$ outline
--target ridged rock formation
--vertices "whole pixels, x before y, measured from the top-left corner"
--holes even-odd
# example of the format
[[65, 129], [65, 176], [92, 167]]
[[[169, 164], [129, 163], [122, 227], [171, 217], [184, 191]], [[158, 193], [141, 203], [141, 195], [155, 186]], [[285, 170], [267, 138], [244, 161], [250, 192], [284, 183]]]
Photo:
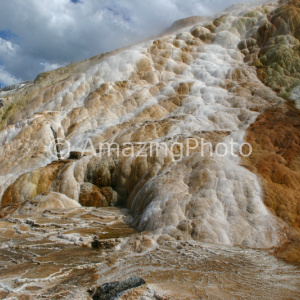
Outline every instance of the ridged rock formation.
[[[212, 243], [267, 248], [278, 246], [289, 239], [287, 234], [299, 232], [299, 112], [282, 97], [299, 102], [299, 4], [297, 0], [286, 4], [272, 3], [246, 10], [242, 8], [229, 11], [212, 21], [199, 19], [197, 25], [125, 49], [94, 57], [89, 60], [39, 75], [34, 81], [14, 91], [1, 91], [1, 97], [7, 100], [1, 110], [0, 179], [3, 211], [14, 205], [19, 212], [36, 213], [46, 208], [64, 208], [81, 206], [102, 206], [119, 205], [126, 206], [132, 213], [131, 224], [140, 231], [152, 231], [159, 235], [166, 234], [177, 239], [191, 239]], [[55, 139], [66, 139], [71, 150], [84, 154], [57, 162], [53, 149]], [[115, 151], [98, 151], [98, 143], [114, 143]], [[248, 150], [242, 145], [246, 140], [253, 146], [253, 155], [246, 158], [242, 157]], [[133, 143], [135, 155], [129, 155], [128, 142]], [[163, 146], [154, 150], [150, 144], [155, 142]], [[232, 154], [223, 154], [224, 147], [232, 150]], [[138, 150], [142, 150], [143, 156], [137, 155]]]
[[[253, 7], [238, 5], [214, 18], [194, 17], [179, 21], [157, 38], [39, 75], [33, 82], [26, 82], [0, 91], [0, 198], [0, 298], [17, 299], [92, 299], [93, 294], [101, 298], [118, 295], [119, 299], [299, 299], [300, 225], [300, 82], [299, 1], [280, 1]], [[141, 286], [126, 283], [133, 275], [143, 278], [146, 283]]]
[[252, 63], [257, 69], [258, 77], [268, 86], [278, 92], [280, 96], [296, 101], [296, 106], [300, 107], [299, 97], [300, 73], [300, 4], [298, 0], [288, 1], [288, 3], [269, 13], [266, 18], [258, 26], [255, 31], [249, 32], [245, 39], [240, 42], [238, 46], [241, 51], [245, 56], [244, 61]]
[[300, 111], [287, 105], [282, 104], [267, 110], [258, 117], [255, 123], [251, 125], [248, 131], [247, 138], [248, 142], [253, 145], [253, 154], [249, 159], [252, 166], [255, 166], [257, 172], [263, 178], [262, 183], [264, 190], [264, 201], [267, 206], [271, 208], [273, 213], [277, 215], [293, 227], [300, 231], [300, 217], [299, 213], [300, 209], [300, 135]]

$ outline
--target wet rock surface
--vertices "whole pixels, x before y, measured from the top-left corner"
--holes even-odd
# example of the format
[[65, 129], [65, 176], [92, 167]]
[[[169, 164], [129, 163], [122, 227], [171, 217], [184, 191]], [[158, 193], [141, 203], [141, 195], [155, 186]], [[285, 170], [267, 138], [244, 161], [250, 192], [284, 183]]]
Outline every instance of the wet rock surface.
[[135, 234], [136, 231], [124, 223], [126, 216], [122, 210], [115, 208], [109, 208], [100, 210], [95, 208], [78, 208], [74, 209], [54, 210], [46, 210], [35, 215], [25, 215], [15, 214], [0, 220], [1, 229], [0, 234], [0, 255], [1, 259], [0, 270], [0, 292], [7, 297], [24, 297], [28, 299], [35, 299], [39, 297], [50, 299], [73, 297], [77, 299], [85, 299], [89, 296], [83, 288], [87, 289], [98, 279], [97, 270], [99, 265], [106, 261], [108, 257], [103, 256], [99, 250], [92, 247], [91, 242], [96, 238], [101, 241], [104, 249], [112, 249], [119, 243], [118, 238]]
[[253, 124], [249, 128], [247, 132], [247, 139], [253, 146], [253, 155], [249, 156], [249, 161], [253, 167], [255, 167], [256, 172], [262, 176], [265, 193], [264, 201], [268, 207], [270, 207], [274, 213], [300, 232], [300, 217], [298, 213], [300, 209], [300, 112], [291, 105], [285, 105], [281, 105], [270, 109], [261, 114]]
[[[205, 242], [266, 248], [277, 246], [286, 241], [286, 224], [272, 215], [263, 204], [263, 192], [257, 175], [244, 167], [237, 153], [247, 129], [263, 111], [284, 101], [258, 79], [256, 69], [245, 63], [246, 52], [242, 49], [254, 47], [255, 33], [278, 7], [279, 3], [270, 3], [256, 8], [231, 10], [215, 19], [199, 19], [196, 25], [183, 28], [177, 32], [124, 49], [39, 75], [33, 84], [10, 95], [14, 104], [0, 111], [2, 129], [0, 136], [2, 142], [0, 153], [5, 157], [0, 163], [0, 195], [3, 195], [1, 205], [31, 205], [39, 210], [38, 200], [52, 208], [58, 208], [82, 205], [100, 207], [114, 205], [126, 206], [132, 213], [134, 226], [141, 231], [151, 231], [177, 238], [193, 239]], [[187, 154], [186, 150], [194, 143], [190, 139], [212, 143], [212, 150], [220, 143], [230, 148], [230, 141], [236, 144], [233, 155], [210, 155], [201, 144]], [[58, 156], [53, 152], [53, 140], [64, 139], [70, 146], [71, 156], [66, 155], [64, 161], [54, 162]], [[113, 143], [120, 152], [99, 151], [99, 143]], [[166, 145], [167, 151], [157, 150], [152, 156], [150, 142]], [[133, 155], [129, 155], [125, 145], [130, 142], [136, 147]], [[134, 155], [139, 151], [144, 151], [146, 155], [140, 156]], [[185, 153], [177, 160], [181, 148]], [[51, 196], [61, 194], [57, 200]], [[242, 42], [247, 35], [251, 39]], [[144, 149], [139, 143], [147, 143]], [[94, 155], [91, 143], [96, 149]], [[78, 153], [88, 154], [79, 157]]]
[[[179, 21], [180, 30], [130, 47], [94, 57], [82, 62], [41, 74], [33, 82], [19, 89], [0, 92], [3, 105], [0, 110], [0, 199], [0, 297], [27, 299], [89, 299], [88, 289], [110, 282], [120, 282], [135, 275], [144, 279], [147, 284], [125, 291], [120, 299], [233, 299], [297, 299], [299, 294], [299, 109], [299, 12], [299, 1], [269, 2], [259, 7], [236, 6], [214, 19], [193, 18]], [[69, 153], [60, 160], [54, 150], [58, 139], [67, 141]], [[230, 148], [231, 140], [235, 144], [232, 155], [218, 155], [215, 151], [220, 143]], [[245, 141], [251, 143], [254, 153], [248, 158], [242, 158], [239, 151]], [[100, 143], [112, 143], [118, 152], [98, 149]], [[167, 149], [159, 148], [152, 153], [151, 142], [165, 145]], [[211, 144], [212, 154], [200, 143], [200, 139]], [[135, 146], [133, 155], [128, 155], [127, 142]], [[129, 210], [112, 207], [117, 205], [123, 206]], [[200, 22], [188, 28], [195, 20]], [[145, 155], [135, 155], [142, 150]], [[296, 106], [285, 99], [293, 100]]]
[[[93, 299], [88, 291], [104, 284], [117, 281], [121, 282], [135, 275], [145, 280], [146, 284], [138, 288], [127, 290], [119, 299], [163, 299], [167, 300], [182, 299], [216, 298], [229, 299], [233, 297], [243, 298], [284, 299], [297, 299], [299, 292], [300, 265], [290, 265], [272, 256], [267, 251], [238, 247], [213, 245], [194, 241], [178, 241], [168, 235], [158, 237], [149, 232], [138, 233], [124, 222], [128, 215], [126, 211], [115, 208], [77, 208], [60, 210], [47, 210], [35, 216], [21, 215], [14, 214], [0, 220], [0, 294], [2, 298], [33, 299]], [[96, 239], [99, 246], [94, 248], [92, 244]]]

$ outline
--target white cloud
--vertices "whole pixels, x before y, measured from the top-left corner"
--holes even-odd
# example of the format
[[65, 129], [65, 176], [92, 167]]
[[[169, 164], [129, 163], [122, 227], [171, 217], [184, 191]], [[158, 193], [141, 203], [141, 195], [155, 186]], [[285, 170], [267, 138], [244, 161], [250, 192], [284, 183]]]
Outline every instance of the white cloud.
[[7, 85], [12, 85], [20, 82], [22, 80], [17, 78], [16, 78], [12, 76], [12, 75], [7, 72], [3, 66], [0, 66], [0, 82], [6, 83], [4, 84]]
[[178, 19], [194, 15], [207, 15], [221, 10], [239, 0], [162, 0], [84, 0], [74, 3], [69, 0], [11, 0], [3, 2], [0, 12], [0, 30], [8, 30], [17, 36], [13, 41], [6, 41], [0, 38], [0, 61], [2, 65], [1, 70], [0, 81], [8, 85], [15, 78], [26, 80], [32, 79], [39, 73], [43, 71], [87, 58], [99, 53], [109, 51], [144, 39], [160, 32], [169, 26]]
[[42, 72], [45, 72], [55, 69], [62, 67], [64, 65], [56, 64], [51, 64], [46, 62], [42, 62], [40, 63], [42, 67], [43, 67]]

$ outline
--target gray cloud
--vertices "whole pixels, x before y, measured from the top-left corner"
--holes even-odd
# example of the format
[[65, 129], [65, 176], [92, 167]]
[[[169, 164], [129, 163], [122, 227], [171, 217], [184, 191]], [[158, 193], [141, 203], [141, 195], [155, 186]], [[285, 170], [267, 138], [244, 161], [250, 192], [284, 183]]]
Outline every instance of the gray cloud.
[[178, 19], [194, 15], [209, 15], [222, 10], [236, 2], [244, 2], [248, 0], [127, 0], [81, 0], [77, 1], [65, 0], [0, 0], [2, 6], [0, 12], [0, 35], [5, 31], [5, 37], [0, 38], [0, 83], [9, 84], [34, 78], [38, 73], [49, 70], [77, 61], [139, 41], [158, 33], [169, 26]]

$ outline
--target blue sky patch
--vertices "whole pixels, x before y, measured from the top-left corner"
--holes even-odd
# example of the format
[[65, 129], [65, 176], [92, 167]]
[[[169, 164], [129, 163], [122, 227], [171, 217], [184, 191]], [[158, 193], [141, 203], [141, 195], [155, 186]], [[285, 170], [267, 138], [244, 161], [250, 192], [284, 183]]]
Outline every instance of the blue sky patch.
[[1, 38], [8, 41], [12, 40], [16, 40], [18, 37], [18, 36], [9, 30], [0, 30], [0, 38]]

